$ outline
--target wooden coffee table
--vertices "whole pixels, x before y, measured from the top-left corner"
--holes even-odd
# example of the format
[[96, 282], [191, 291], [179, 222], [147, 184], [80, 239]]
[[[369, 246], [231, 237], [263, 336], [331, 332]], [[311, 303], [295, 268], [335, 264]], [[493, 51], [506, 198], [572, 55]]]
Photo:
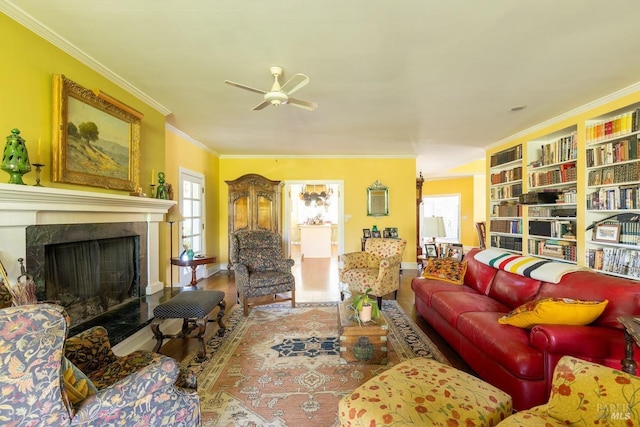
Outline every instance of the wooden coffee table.
[[338, 304], [338, 323], [340, 338], [340, 362], [344, 364], [355, 363], [380, 364], [388, 364], [388, 347], [387, 340], [388, 326], [383, 315], [373, 321], [361, 324], [349, 318], [354, 312], [348, 307], [350, 302], [346, 301]]

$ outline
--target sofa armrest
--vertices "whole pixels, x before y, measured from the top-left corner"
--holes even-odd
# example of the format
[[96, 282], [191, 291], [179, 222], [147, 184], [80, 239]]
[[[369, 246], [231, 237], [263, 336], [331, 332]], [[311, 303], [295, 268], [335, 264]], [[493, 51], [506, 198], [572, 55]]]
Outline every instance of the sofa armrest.
[[90, 376], [89, 374], [103, 367], [116, 361], [117, 359], [111, 348], [107, 332], [105, 328], [101, 326], [96, 326], [66, 339], [65, 344], [65, 356], [84, 373]]
[[295, 262], [293, 259], [284, 259], [280, 260], [276, 260], [276, 269], [280, 272], [289, 273], [291, 272], [291, 268], [294, 266]]
[[571, 355], [575, 357], [591, 360], [598, 359], [608, 359], [624, 354], [624, 335], [622, 330], [605, 327], [595, 326], [551, 325], [537, 325], [532, 328], [529, 337], [530, 345], [544, 353], [563, 355]]
[[164, 389], [173, 388], [179, 372], [177, 362], [171, 358], [163, 356], [155, 360], [147, 366], [133, 373], [125, 378], [106, 388], [98, 391], [98, 393], [83, 400], [76, 409], [76, 414], [74, 418], [74, 425], [79, 421], [86, 422], [93, 419], [97, 421], [106, 419], [108, 414], [132, 405], [140, 405], [154, 393]]

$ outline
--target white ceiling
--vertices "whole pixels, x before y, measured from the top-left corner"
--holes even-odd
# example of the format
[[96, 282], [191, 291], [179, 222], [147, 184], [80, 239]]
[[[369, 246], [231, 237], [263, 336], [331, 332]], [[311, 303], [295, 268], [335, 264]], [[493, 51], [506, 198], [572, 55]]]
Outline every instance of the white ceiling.
[[[168, 115], [167, 123], [221, 155], [415, 156], [425, 177], [440, 176], [448, 169], [482, 157], [488, 145], [640, 82], [640, 0], [405, 0], [312, 0], [235, 0], [95, 0], [0, 0], [0, 10], [84, 61]], [[226, 79], [263, 89], [271, 88], [270, 65], [283, 66], [285, 81], [295, 73], [308, 74], [311, 82], [293, 97], [318, 102], [319, 108], [312, 112], [288, 105], [251, 111], [262, 99], [260, 95], [223, 84]], [[528, 108], [514, 113], [510, 108], [524, 104]]]

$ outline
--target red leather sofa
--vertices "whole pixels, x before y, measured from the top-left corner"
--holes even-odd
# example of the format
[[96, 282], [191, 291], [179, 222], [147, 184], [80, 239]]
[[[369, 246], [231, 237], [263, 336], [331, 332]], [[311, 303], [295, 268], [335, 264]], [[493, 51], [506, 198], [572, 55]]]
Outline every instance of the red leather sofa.
[[[417, 312], [444, 338], [480, 378], [511, 394], [515, 410], [523, 410], [548, 401], [554, 367], [564, 354], [620, 369], [625, 349], [624, 329], [616, 319], [621, 315], [640, 315], [640, 283], [584, 270], [565, 274], [558, 284], [544, 282], [493, 268], [476, 260], [474, 256], [480, 249], [473, 249], [464, 257], [468, 264], [463, 286], [421, 277], [414, 278], [411, 285], [414, 292]], [[537, 325], [530, 330], [498, 323], [498, 318], [526, 302], [546, 297], [609, 301], [603, 314], [589, 326]]]

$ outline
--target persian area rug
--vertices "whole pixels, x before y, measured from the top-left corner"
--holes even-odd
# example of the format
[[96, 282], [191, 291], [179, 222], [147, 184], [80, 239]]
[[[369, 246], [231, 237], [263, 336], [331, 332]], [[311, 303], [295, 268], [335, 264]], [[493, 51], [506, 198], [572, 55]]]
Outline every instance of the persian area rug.
[[338, 401], [362, 383], [401, 361], [418, 356], [430, 358], [448, 364], [448, 362], [426, 335], [408, 317], [395, 301], [384, 300], [383, 313], [389, 326], [388, 335], [388, 365], [340, 364], [337, 303], [299, 303], [295, 309], [285, 305], [270, 305], [253, 308], [248, 317], [244, 317], [240, 306], [234, 305], [225, 319], [227, 330], [223, 337], [211, 336], [207, 341], [207, 360], [200, 364], [190, 356], [182, 362], [198, 375], [198, 390], [200, 395], [203, 426], [267, 426], [272, 427], [297, 426], [334, 426], [337, 421]]

